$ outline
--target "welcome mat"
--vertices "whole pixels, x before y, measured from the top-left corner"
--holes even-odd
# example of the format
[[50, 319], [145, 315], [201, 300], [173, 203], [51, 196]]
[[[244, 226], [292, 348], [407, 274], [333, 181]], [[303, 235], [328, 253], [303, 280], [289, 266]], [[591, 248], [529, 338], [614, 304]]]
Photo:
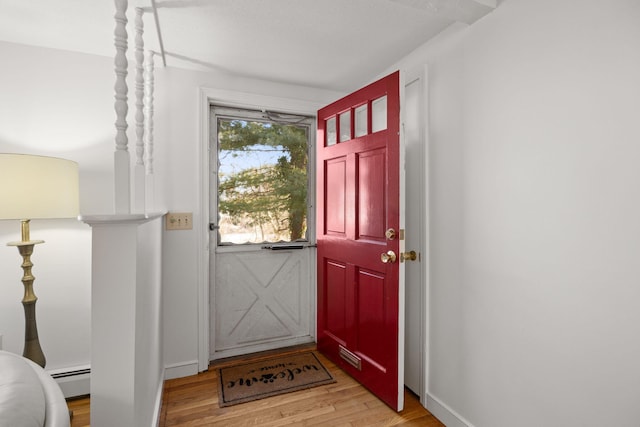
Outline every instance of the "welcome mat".
[[335, 380], [312, 351], [287, 355], [279, 356], [255, 362], [245, 363], [219, 369], [219, 406], [224, 407], [318, 386], [336, 382]]

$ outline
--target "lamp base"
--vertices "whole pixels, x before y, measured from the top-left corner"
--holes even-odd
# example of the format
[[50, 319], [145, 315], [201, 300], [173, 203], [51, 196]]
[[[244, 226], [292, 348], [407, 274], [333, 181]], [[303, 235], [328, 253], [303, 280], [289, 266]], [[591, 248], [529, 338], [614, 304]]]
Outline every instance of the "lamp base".
[[44, 368], [46, 364], [46, 360], [39, 341], [36, 319], [36, 301], [28, 302], [23, 301], [25, 316], [25, 340], [23, 352], [23, 357], [27, 358]]
[[33, 290], [33, 283], [35, 279], [31, 271], [33, 264], [30, 259], [36, 244], [44, 243], [44, 240], [30, 240], [29, 233], [29, 220], [22, 220], [22, 241], [8, 243], [7, 246], [16, 246], [23, 259], [21, 266], [23, 270], [23, 275], [22, 280], [24, 287], [24, 296], [22, 302], [25, 313], [25, 340], [23, 356], [31, 360], [44, 368], [47, 363], [39, 342], [37, 327], [35, 306], [37, 298]]

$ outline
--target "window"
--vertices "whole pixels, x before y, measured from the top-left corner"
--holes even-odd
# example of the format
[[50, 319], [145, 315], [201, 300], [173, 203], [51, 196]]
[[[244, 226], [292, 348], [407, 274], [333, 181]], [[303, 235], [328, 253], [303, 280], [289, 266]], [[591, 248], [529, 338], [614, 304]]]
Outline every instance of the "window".
[[[381, 97], [339, 113], [325, 120], [325, 140], [324, 142], [326, 147], [349, 141], [353, 138], [357, 138], [386, 129], [387, 127], [387, 95]], [[352, 133], [352, 122], [354, 128]]]
[[307, 240], [308, 195], [309, 181], [308, 171], [310, 138], [314, 118], [287, 114], [236, 109], [222, 107], [213, 107], [214, 123], [218, 162], [217, 175], [218, 227], [218, 245], [271, 243]]

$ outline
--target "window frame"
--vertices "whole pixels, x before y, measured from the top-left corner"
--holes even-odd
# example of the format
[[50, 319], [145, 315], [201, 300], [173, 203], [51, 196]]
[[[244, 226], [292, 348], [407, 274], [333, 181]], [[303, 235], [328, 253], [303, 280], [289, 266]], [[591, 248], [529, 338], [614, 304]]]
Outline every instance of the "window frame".
[[[269, 249], [291, 245], [314, 246], [316, 237], [315, 220], [315, 151], [316, 117], [307, 114], [256, 109], [244, 107], [228, 106], [211, 103], [210, 108], [209, 122], [210, 130], [209, 134], [212, 166], [211, 170], [212, 176], [210, 182], [210, 197], [212, 201], [210, 208], [216, 221], [213, 228], [216, 232], [213, 241], [217, 251], [221, 250], [227, 251]], [[244, 243], [222, 242], [219, 227], [220, 214], [219, 207], [219, 165], [218, 119], [254, 121], [268, 123], [277, 123], [279, 122], [264, 116], [272, 114], [296, 119], [295, 123], [278, 123], [280, 124], [291, 124], [307, 128], [307, 195], [306, 238], [289, 242], [274, 242]]]

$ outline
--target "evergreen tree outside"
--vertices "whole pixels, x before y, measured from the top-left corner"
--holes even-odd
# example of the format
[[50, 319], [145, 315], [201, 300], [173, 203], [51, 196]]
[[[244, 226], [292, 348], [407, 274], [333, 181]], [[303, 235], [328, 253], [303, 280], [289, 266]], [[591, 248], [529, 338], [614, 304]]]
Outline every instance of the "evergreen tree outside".
[[[253, 232], [255, 236], [246, 243], [253, 243], [287, 241], [295, 241], [306, 237], [307, 198], [308, 136], [306, 127], [268, 122], [227, 119], [218, 119], [218, 140], [219, 160], [218, 189], [220, 224], [222, 229], [226, 222], [238, 227], [246, 234]], [[230, 242], [226, 238], [221, 228], [221, 242]]]

